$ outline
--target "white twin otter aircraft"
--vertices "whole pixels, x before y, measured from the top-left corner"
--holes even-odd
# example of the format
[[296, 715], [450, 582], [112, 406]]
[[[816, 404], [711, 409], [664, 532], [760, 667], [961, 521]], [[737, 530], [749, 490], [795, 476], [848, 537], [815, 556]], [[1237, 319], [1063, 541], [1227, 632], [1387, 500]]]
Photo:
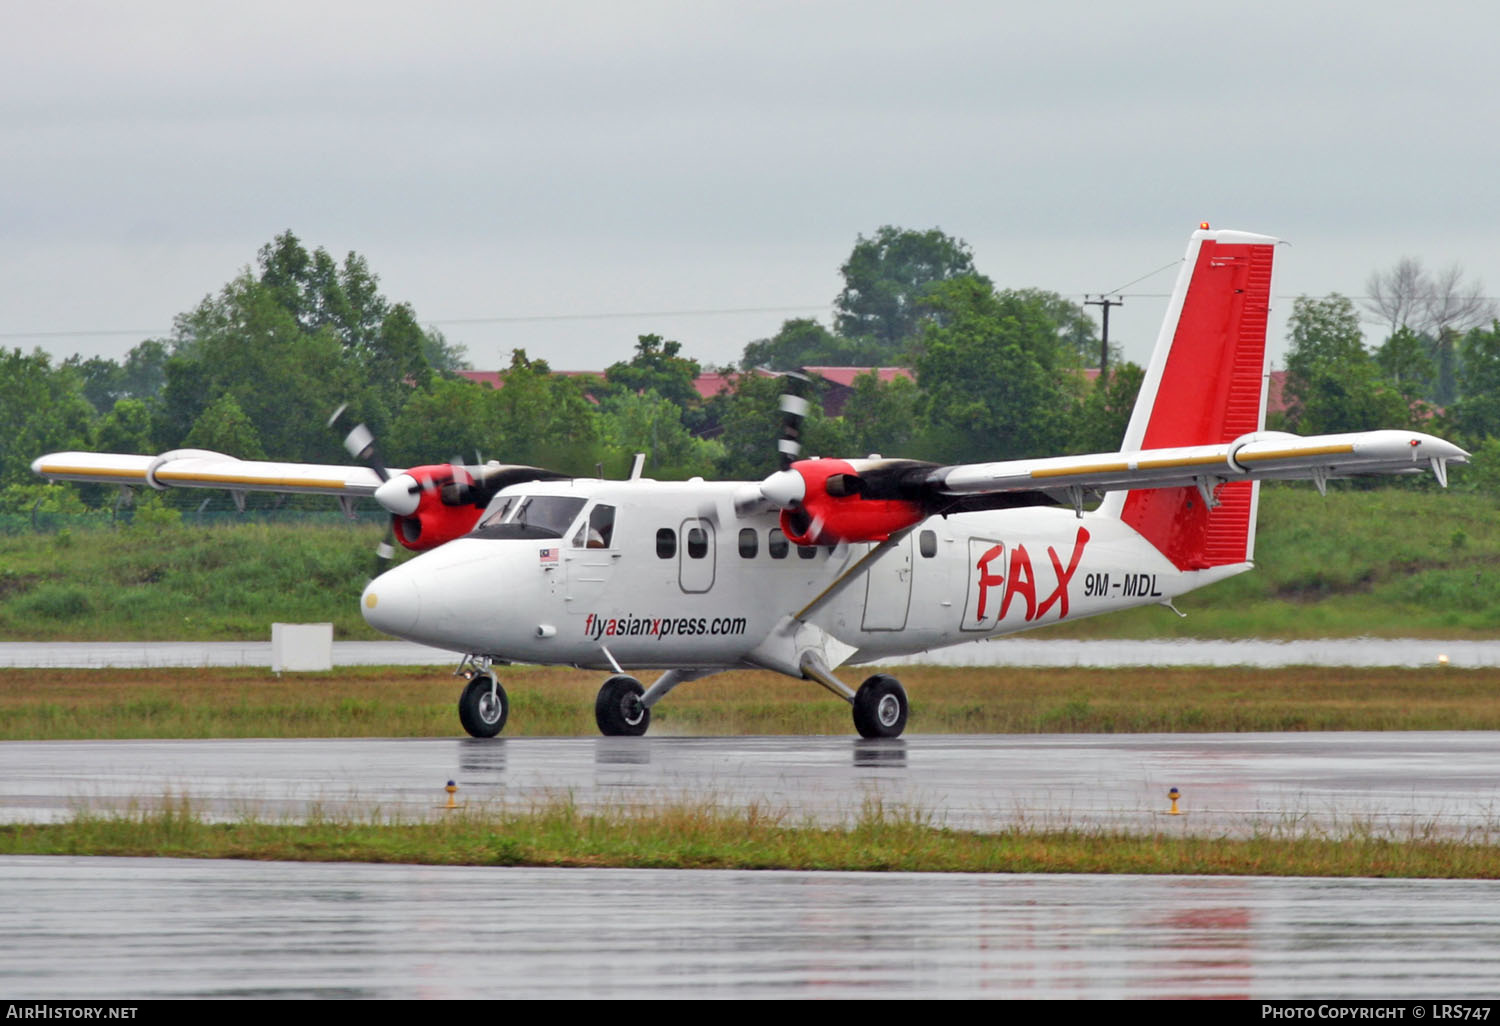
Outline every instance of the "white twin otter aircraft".
[[[1259, 480], [1312, 478], [1321, 491], [1330, 477], [1431, 471], [1446, 485], [1446, 466], [1469, 455], [1444, 439], [1405, 429], [1305, 437], [1265, 431], [1266, 329], [1276, 239], [1204, 226], [1193, 234], [1120, 452], [949, 466], [890, 458], [801, 459], [796, 440], [805, 402], [786, 396], [781, 469], [761, 482], [662, 482], [640, 478], [640, 456], [629, 480], [580, 479], [530, 467], [437, 465], [386, 471], [361, 424], [345, 443], [368, 467], [246, 461], [196, 449], [151, 456], [68, 452], [42, 456], [31, 467], [53, 480], [325, 494], [372, 497], [391, 513], [397, 539], [421, 554], [379, 575], [363, 590], [362, 613], [374, 628], [397, 637], [466, 653], [459, 719], [469, 735], [492, 738], [505, 727], [510, 705], [495, 668], [508, 663], [563, 664], [610, 673], [596, 698], [596, 722], [605, 735], [643, 735], [655, 705], [679, 684], [730, 669], [759, 668], [817, 682], [851, 703], [855, 728], [865, 737], [899, 737], [909, 718], [906, 692], [894, 677], [878, 673], [851, 689], [838, 669], [1153, 602], [1169, 605], [1176, 596], [1252, 568]], [[631, 673], [648, 667], [665, 670], [646, 688]], [[1084, 510], [1085, 497], [1104, 494], [1098, 509]]]

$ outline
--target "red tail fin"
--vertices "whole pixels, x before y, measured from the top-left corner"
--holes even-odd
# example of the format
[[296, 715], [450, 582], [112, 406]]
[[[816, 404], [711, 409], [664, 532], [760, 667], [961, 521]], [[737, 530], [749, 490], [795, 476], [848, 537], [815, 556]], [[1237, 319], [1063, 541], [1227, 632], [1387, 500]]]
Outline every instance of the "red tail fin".
[[[1156, 449], [1227, 442], [1264, 428], [1266, 358], [1265, 340], [1275, 239], [1246, 233], [1204, 230], [1194, 233], [1124, 440], [1123, 449]], [[1232, 482], [1217, 488], [1218, 505], [1209, 510], [1198, 487], [1128, 492], [1124, 498], [1119, 516], [1184, 571], [1249, 561], [1252, 557], [1257, 486], [1249, 482]]]

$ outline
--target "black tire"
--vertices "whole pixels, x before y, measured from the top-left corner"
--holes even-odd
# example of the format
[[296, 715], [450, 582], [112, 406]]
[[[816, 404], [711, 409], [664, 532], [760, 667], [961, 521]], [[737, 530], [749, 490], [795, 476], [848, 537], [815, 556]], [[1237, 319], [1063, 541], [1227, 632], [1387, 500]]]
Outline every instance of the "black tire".
[[601, 733], [607, 736], [639, 736], [645, 734], [649, 726], [651, 711], [639, 702], [645, 690], [637, 679], [623, 675], [609, 677], [600, 689], [596, 701], [596, 721]]
[[857, 690], [853, 705], [853, 719], [857, 730], [864, 738], [896, 738], [903, 733], [908, 717], [908, 700], [904, 688], [896, 678], [883, 674], [870, 677]]
[[[458, 705], [460, 722], [467, 733], [475, 738], [490, 738], [499, 734], [504, 727], [509, 714], [509, 700], [505, 691], [495, 679], [483, 673], [472, 679], [462, 692]], [[492, 697], [492, 681], [494, 685]]]

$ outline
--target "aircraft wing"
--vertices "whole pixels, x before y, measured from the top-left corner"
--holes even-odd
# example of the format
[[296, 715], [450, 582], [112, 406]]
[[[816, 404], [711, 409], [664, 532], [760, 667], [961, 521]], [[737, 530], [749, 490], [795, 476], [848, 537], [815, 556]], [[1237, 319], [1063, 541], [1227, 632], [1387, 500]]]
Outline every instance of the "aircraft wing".
[[[208, 450], [180, 449], [155, 456], [88, 452], [61, 452], [44, 455], [31, 463], [32, 472], [54, 481], [89, 482], [164, 489], [174, 487], [225, 489], [234, 492], [259, 491], [356, 497], [372, 495], [382, 482], [370, 467], [244, 460]], [[403, 471], [392, 467], [392, 475]]]
[[1239, 480], [1313, 480], [1321, 486], [1327, 479], [1366, 474], [1418, 473], [1429, 469], [1446, 485], [1446, 464], [1467, 462], [1468, 453], [1452, 443], [1418, 431], [1380, 430], [1304, 437], [1280, 432], [1258, 432], [1221, 444], [949, 466], [932, 470], [925, 484], [941, 493], [964, 495], [1026, 491], [1104, 491], [1195, 486], [1211, 489], [1221, 483]]

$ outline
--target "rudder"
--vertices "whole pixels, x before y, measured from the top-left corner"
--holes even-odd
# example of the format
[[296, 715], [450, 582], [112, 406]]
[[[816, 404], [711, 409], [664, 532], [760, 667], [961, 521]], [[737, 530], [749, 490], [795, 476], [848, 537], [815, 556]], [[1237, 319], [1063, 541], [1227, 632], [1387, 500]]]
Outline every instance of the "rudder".
[[[1241, 232], [1200, 230], [1193, 235], [1122, 445], [1123, 450], [1162, 449], [1230, 442], [1264, 427], [1266, 364], [1266, 333], [1275, 239]], [[1180, 570], [1195, 570], [1252, 560], [1258, 485], [1243, 481], [1220, 484], [1215, 495], [1219, 504], [1208, 510], [1197, 487], [1130, 491], [1105, 506], [1160, 550]]]

